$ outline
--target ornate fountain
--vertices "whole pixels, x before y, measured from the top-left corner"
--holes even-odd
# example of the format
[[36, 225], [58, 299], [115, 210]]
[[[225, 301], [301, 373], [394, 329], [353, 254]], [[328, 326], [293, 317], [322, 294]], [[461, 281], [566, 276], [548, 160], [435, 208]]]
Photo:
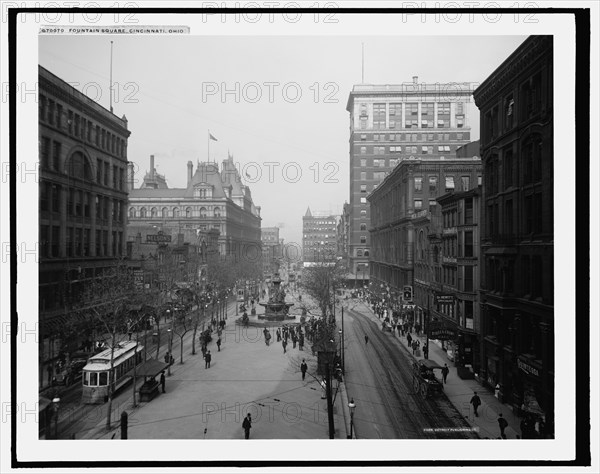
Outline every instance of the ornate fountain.
[[285, 303], [285, 292], [281, 286], [281, 280], [277, 272], [272, 280], [272, 284], [269, 290], [269, 298], [267, 303], [259, 303], [260, 305], [265, 307], [265, 313], [257, 315], [259, 319], [265, 319], [269, 321], [282, 321], [286, 319], [293, 319], [296, 317], [289, 314], [289, 309], [294, 303]]

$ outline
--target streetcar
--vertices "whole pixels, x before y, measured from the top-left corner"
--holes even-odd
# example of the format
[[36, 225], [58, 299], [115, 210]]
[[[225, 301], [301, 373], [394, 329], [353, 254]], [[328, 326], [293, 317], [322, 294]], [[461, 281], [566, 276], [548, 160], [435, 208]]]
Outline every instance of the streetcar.
[[[111, 365], [111, 347], [102, 352], [90, 357], [82, 372], [82, 403], [87, 404], [97, 404], [106, 402], [108, 399], [108, 393]], [[113, 394], [133, 379], [133, 369], [143, 362], [143, 353], [144, 347], [133, 341], [118, 344], [115, 348], [113, 357], [114, 363], [114, 374]]]

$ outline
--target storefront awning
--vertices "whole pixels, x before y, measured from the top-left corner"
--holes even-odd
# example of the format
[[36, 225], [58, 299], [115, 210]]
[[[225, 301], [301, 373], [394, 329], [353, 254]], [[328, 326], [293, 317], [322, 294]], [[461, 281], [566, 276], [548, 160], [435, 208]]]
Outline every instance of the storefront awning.
[[545, 415], [545, 412], [541, 408], [533, 391], [526, 391], [524, 395], [524, 399], [522, 409], [526, 412], [538, 415]]

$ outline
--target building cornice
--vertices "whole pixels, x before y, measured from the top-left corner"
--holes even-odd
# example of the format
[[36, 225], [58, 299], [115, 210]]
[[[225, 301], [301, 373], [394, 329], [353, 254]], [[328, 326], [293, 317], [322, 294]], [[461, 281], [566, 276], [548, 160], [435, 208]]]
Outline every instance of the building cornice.
[[481, 109], [485, 103], [496, 96], [507, 85], [516, 81], [522, 73], [524, 71], [532, 67], [533, 64], [543, 59], [552, 49], [553, 40], [551, 36], [531, 36], [504, 61], [473, 93], [476, 105]]

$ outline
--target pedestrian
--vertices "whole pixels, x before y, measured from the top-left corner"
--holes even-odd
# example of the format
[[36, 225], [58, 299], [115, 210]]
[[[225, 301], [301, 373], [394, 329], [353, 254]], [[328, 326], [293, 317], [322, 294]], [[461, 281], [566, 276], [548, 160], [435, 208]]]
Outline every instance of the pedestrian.
[[447, 382], [447, 377], [449, 372], [449, 368], [448, 368], [447, 364], [444, 364], [444, 368], [443, 366], [441, 373], [442, 371], [443, 383], [446, 384]]
[[164, 358], [164, 362], [168, 364], [169, 364], [170, 360], [170, 355], [168, 351], [165, 354]]
[[249, 439], [249, 437], [251, 426], [251, 415], [249, 412], [244, 420], [242, 426], [244, 430], [245, 434], [245, 439]]
[[277, 338], [277, 342], [280, 342], [281, 340], [281, 332], [280, 328], [277, 328], [276, 333]]
[[500, 430], [500, 434], [502, 439], [506, 439], [505, 429], [508, 425], [508, 423], [501, 413], [500, 413], [497, 421], [498, 421], [499, 426]]
[[171, 353], [170, 358], [170, 365], [173, 365], [175, 361], [174, 357]]
[[166, 393], [165, 388], [166, 379], [165, 381], [165, 374], [163, 370], [161, 373], [160, 379], [160, 383], [162, 387], [162, 393]]
[[417, 347], [418, 349], [417, 342], [416, 340], [412, 342], [413, 355], [416, 355]]
[[303, 360], [300, 367], [302, 374], [302, 379], [304, 382], [307, 369], [307, 365], [305, 361], [305, 359], [303, 359]]
[[209, 349], [206, 353], [205, 358], [205, 369], [210, 368], [210, 365], [212, 357]]
[[285, 338], [282, 342], [282, 345], [284, 354], [286, 353], [287, 341]]
[[292, 332], [292, 336], [291, 336], [294, 350], [296, 348], [297, 338], [295, 332]]
[[220, 351], [221, 344], [222, 342], [220, 337], [219, 337], [216, 342], [217, 348], [218, 346], [218, 351]]
[[478, 408], [481, 404], [481, 401], [478, 395], [477, 396], [477, 392], [474, 392], [474, 394], [469, 402], [473, 405], [474, 413], [475, 416], [478, 417]]
[[298, 339], [299, 346], [299, 350], [303, 351], [304, 341], [304, 337], [303, 333], [300, 333], [299, 340]]
[[412, 337], [410, 333], [408, 333], [407, 336], [407, 344], [409, 348], [411, 347], [412, 343]]

